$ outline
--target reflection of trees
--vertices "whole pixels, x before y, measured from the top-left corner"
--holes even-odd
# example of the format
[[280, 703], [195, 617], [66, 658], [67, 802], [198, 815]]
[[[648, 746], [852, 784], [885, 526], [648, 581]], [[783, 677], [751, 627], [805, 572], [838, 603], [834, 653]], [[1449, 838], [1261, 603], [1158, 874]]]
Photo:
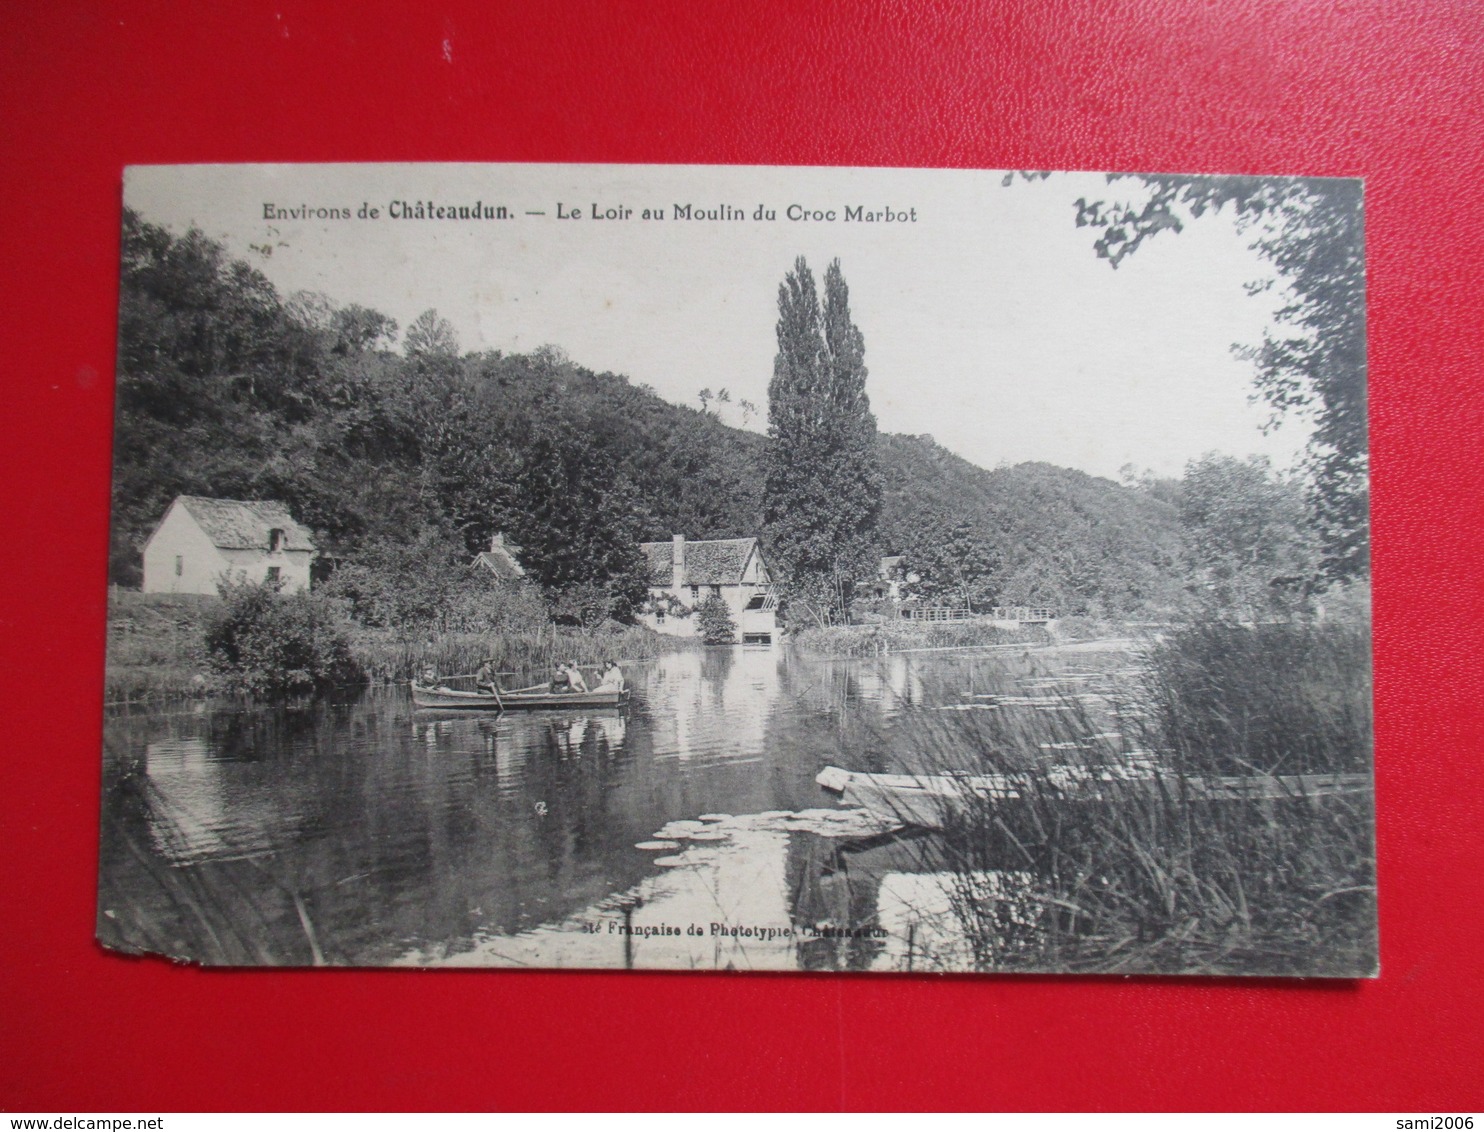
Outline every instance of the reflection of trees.
[[807, 833], [795, 833], [790, 837], [786, 866], [786, 880], [792, 924], [801, 932], [797, 949], [801, 966], [807, 970], [866, 970], [882, 949], [881, 941], [873, 938], [809, 936], [806, 928], [830, 927], [850, 930], [875, 926], [881, 871], [863, 862], [857, 867], [857, 854], [842, 850], [839, 841]]
[[[372, 693], [352, 708], [206, 715], [110, 725], [110, 791], [106, 796], [102, 904], [115, 912], [110, 939], [208, 961], [308, 963], [306, 920], [328, 962], [373, 962], [404, 950], [408, 940], [455, 944], [490, 924], [510, 931], [563, 915], [641, 877], [648, 861], [631, 848], [661, 820], [616, 799], [627, 765], [627, 726], [622, 719], [521, 717], [410, 720], [402, 701]], [[171, 751], [199, 750], [199, 756], [171, 755], [163, 798], [133, 753], [164, 742]], [[171, 823], [170, 837], [189, 851], [184, 867], [172, 867], [150, 836], [151, 823]], [[204, 822], [218, 840], [209, 842], [191, 828]]]
[[781, 664], [779, 671], [781, 709], [770, 716], [764, 747], [793, 757], [779, 762], [784, 779], [779, 806], [792, 807], [797, 799], [826, 802], [812, 778], [829, 762], [846, 762], [850, 769], [879, 771], [890, 764], [890, 727], [880, 699], [866, 693], [858, 674], [858, 662], [825, 662]]
[[213, 713], [205, 717], [207, 722], [205, 738], [211, 745], [214, 758], [238, 761], [257, 761], [280, 757], [333, 724], [329, 705], [287, 707], [282, 709], [254, 709]]
[[608, 735], [593, 719], [581, 716], [552, 718], [532, 724], [538, 747], [523, 783], [523, 793], [533, 813], [541, 803], [546, 812], [538, 814], [537, 839], [546, 849], [546, 869], [554, 879], [592, 864], [602, 871], [601, 853], [621, 836], [623, 819], [609, 807], [617, 772]]

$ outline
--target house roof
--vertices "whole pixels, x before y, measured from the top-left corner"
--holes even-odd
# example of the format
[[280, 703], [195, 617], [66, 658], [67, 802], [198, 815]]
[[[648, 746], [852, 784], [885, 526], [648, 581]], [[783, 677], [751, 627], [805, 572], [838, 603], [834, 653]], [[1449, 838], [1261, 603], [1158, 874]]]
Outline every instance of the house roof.
[[183, 506], [217, 547], [224, 549], [269, 549], [269, 531], [276, 528], [284, 531], [284, 549], [290, 551], [311, 551], [315, 549], [310, 531], [295, 521], [284, 503], [276, 501], [240, 501], [181, 495], [175, 501]]
[[525, 572], [508, 547], [498, 546], [475, 556], [474, 563], [489, 569], [499, 580], [512, 581], [525, 577]]
[[[739, 584], [750, 557], [757, 547], [758, 539], [754, 538], [685, 541], [686, 576], [683, 584], [694, 585]], [[647, 560], [650, 585], [669, 586], [673, 577], [673, 540], [639, 544]]]

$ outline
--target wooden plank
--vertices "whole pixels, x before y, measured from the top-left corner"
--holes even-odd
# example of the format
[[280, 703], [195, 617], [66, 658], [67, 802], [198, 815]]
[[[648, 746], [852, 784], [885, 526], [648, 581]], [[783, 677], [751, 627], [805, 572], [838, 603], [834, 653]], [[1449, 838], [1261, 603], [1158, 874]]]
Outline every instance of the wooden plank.
[[1130, 791], [1202, 801], [1293, 800], [1366, 793], [1373, 787], [1369, 774], [1188, 777], [1152, 772], [1058, 774], [1054, 772], [1018, 775], [910, 775], [851, 772], [830, 765], [815, 778], [822, 787], [841, 796], [843, 801], [904, 823], [939, 829], [953, 810], [966, 806], [971, 798], [1008, 802], [1038, 792], [1078, 802], [1111, 802]]

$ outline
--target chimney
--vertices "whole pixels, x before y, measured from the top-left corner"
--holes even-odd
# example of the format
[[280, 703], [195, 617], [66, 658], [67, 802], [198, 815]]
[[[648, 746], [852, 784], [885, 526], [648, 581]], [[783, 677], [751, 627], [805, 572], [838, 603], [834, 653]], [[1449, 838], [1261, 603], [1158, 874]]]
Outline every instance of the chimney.
[[672, 538], [672, 588], [677, 591], [687, 584], [687, 576], [685, 553], [686, 540], [684, 534], [674, 534]]
[[491, 552], [499, 551], [504, 548], [504, 536], [502, 531], [496, 532], [492, 535], [490, 548]]

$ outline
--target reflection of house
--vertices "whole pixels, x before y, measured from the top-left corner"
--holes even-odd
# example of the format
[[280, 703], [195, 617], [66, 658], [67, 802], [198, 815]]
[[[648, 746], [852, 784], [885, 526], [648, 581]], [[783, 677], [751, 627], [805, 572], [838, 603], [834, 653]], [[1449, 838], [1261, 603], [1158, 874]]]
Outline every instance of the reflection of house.
[[279, 583], [285, 592], [308, 589], [315, 549], [310, 532], [295, 521], [284, 504], [276, 501], [236, 501], [181, 495], [174, 500], [145, 545], [143, 560], [143, 588], [144, 592], [215, 594], [221, 580]]
[[687, 541], [683, 535], [675, 535], [671, 541], [639, 544], [648, 566], [649, 610], [641, 615], [641, 622], [663, 633], [680, 636], [696, 635], [698, 631], [694, 610], [712, 595], [726, 602], [742, 643], [771, 643], [776, 631], [776, 602], [771, 593], [770, 577], [757, 538]]
[[488, 571], [495, 582], [514, 582], [524, 578], [525, 572], [516, 557], [521, 548], [505, 542], [503, 533], [497, 533], [492, 536], [490, 549], [476, 556], [473, 565]]

